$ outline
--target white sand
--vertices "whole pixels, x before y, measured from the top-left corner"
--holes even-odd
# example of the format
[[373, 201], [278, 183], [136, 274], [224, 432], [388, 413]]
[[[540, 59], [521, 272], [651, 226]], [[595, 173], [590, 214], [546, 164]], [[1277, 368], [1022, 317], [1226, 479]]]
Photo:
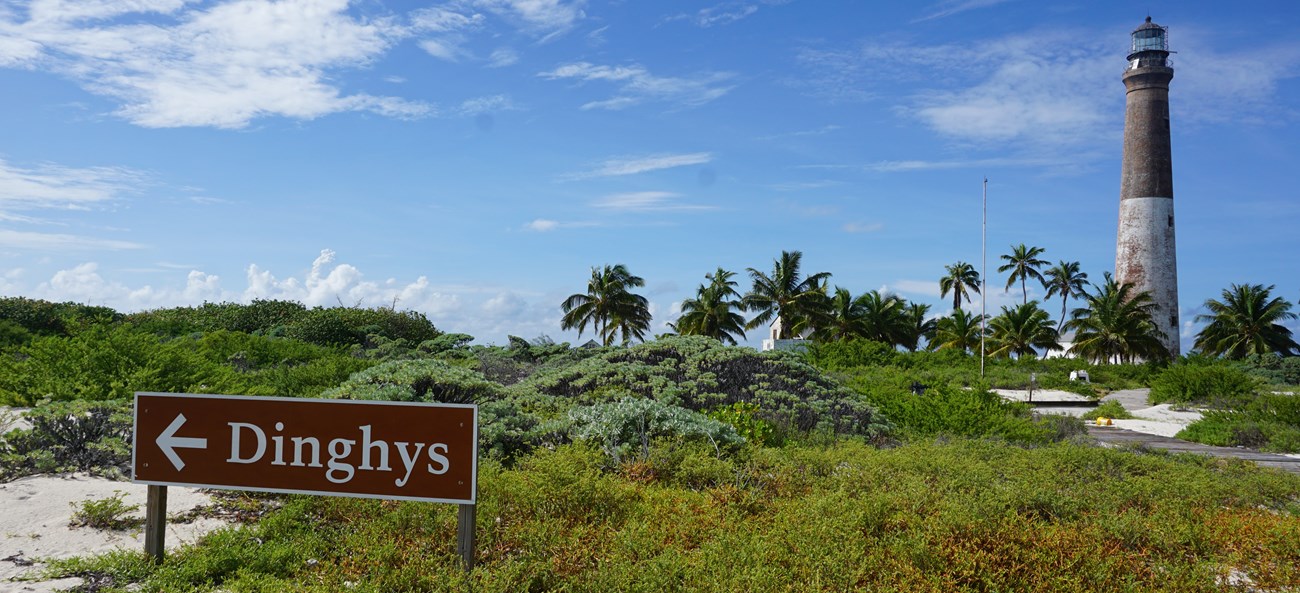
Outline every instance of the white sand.
[[[1046, 401], [1083, 402], [1092, 401], [1092, 399], [1082, 395], [1070, 392], [1059, 390], [1034, 390], [1032, 396], [1032, 401]], [[1006, 399], [1014, 401], [1030, 401], [1030, 393], [1026, 390], [993, 389], [992, 391]]]
[[[111, 497], [117, 491], [125, 492], [124, 503], [141, 505], [134, 516], [143, 517], [147, 486], [78, 474], [71, 476], [33, 476], [0, 485], [0, 559], [19, 554], [25, 559], [37, 561], [35, 565], [24, 567], [13, 562], [0, 560], [0, 591], [51, 591], [77, 586], [81, 579], [37, 582], [14, 582], [13, 578], [36, 574], [42, 567], [40, 560], [95, 554], [119, 548], [143, 551], [143, 530], [123, 531], [98, 530], [86, 527], [68, 527], [75, 509], [71, 503]], [[222, 520], [202, 518], [188, 524], [169, 523], [165, 542], [169, 549], [193, 542], [201, 536], [227, 524]], [[168, 491], [168, 515], [181, 513], [210, 502], [210, 497], [194, 489], [170, 487]]]
[[[1126, 430], [1169, 437], [1173, 437], [1184, 428], [1202, 417], [1201, 412], [1192, 410], [1173, 410], [1169, 404], [1158, 405], [1127, 410], [1137, 418], [1113, 421], [1113, 425]], [[1089, 401], [1089, 398], [1074, 393], [1052, 390], [1034, 391], [1033, 401]], [[1086, 407], [1062, 407], [1060, 408], [1039, 408], [1034, 411], [1040, 413], [1079, 416], [1093, 409]], [[993, 390], [1006, 399], [1016, 401], [1027, 401], [1027, 390]]]
[[23, 416], [28, 409], [26, 408], [13, 408], [0, 406], [0, 434], [4, 434], [14, 429], [30, 429], [30, 424]]

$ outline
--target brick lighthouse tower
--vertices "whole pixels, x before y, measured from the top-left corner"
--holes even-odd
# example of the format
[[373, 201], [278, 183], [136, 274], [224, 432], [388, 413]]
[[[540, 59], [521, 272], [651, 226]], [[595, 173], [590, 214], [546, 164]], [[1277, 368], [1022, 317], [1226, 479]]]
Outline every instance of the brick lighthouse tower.
[[1132, 33], [1132, 44], [1127, 67], [1122, 78], [1127, 91], [1121, 188], [1115, 271], [1117, 283], [1132, 283], [1135, 291], [1149, 291], [1157, 306], [1154, 316], [1156, 325], [1164, 334], [1163, 342], [1173, 356], [1179, 356], [1179, 324], [1169, 109], [1169, 84], [1174, 75], [1169, 59], [1167, 29], [1154, 23], [1149, 18]]

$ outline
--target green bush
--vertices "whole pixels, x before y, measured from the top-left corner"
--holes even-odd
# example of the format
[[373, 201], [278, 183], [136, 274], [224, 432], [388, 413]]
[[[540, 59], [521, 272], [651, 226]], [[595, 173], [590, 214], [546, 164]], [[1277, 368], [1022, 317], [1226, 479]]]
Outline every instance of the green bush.
[[111, 324], [121, 320], [122, 316], [115, 311], [106, 307], [86, 305], [70, 302], [58, 303], [24, 297], [0, 297], [0, 320], [10, 321], [39, 336], [70, 335], [94, 324]]
[[774, 352], [760, 353], [748, 348], [724, 346], [716, 340], [698, 336], [670, 336], [628, 348], [613, 349], [570, 365], [542, 369], [509, 390], [543, 417], [560, 417], [569, 407], [608, 402], [628, 393], [701, 413], [742, 402], [759, 408], [755, 415], [781, 432], [794, 433], [828, 432], [878, 437], [888, 432], [889, 425], [867, 402], [790, 353]]
[[113, 495], [100, 499], [93, 499], [70, 503], [74, 510], [70, 523], [70, 527], [90, 527], [95, 529], [122, 530], [137, 528], [143, 526], [144, 518], [129, 516], [140, 509], [139, 504], [132, 505], [124, 502], [125, 492], [115, 490]]
[[904, 432], [916, 436], [947, 435], [969, 437], [996, 437], [1016, 442], [1041, 443], [1050, 441], [1056, 429], [1034, 422], [1029, 404], [1006, 401], [996, 394], [982, 389], [967, 389], [946, 385], [931, 387], [918, 396], [901, 386], [872, 382], [855, 376], [849, 383], [861, 392], [864, 397]]
[[1262, 386], [1259, 379], [1234, 366], [1222, 362], [1191, 359], [1185, 359], [1180, 363], [1168, 367], [1153, 382], [1148, 400], [1153, 405], [1167, 402], [1177, 404], [1199, 404], [1220, 407], [1235, 407], [1250, 400]]
[[1300, 395], [1265, 393], [1257, 396], [1239, 409], [1206, 411], [1201, 419], [1193, 423], [1178, 434], [1178, 438], [1219, 446], [1238, 446], [1285, 453], [1300, 453]]
[[32, 335], [26, 328], [19, 324], [6, 319], [0, 319], [0, 351], [25, 344], [32, 339]]
[[326, 391], [321, 397], [345, 399], [417, 402], [466, 403], [479, 403], [502, 399], [506, 393], [501, 385], [487, 380], [478, 372], [436, 360], [426, 359], [422, 360], [402, 360], [387, 362], [357, 373], [337, 387]]
[[649, 461], [651, 441], [663, 438], [708, 442], [719, 455], [744, 443], [744, 438], [738, 435], [734, 427], [701, 414], [646, 398], [628, 397], [615, 402], [575, 408], [569, 411], [570, 433], [575, 440], [587, 441], [599, 447], [615, 466], [631, 459]]
[[1113, 400], [1103, 402], [1097, 407], [1084, 413], [1081, 417], [1086, 420], [1094, 420], [1100, 417], [1115, 419], [1131, 419], [1135, 417], [1124, 408], [1120, 402]]
[[32, 428], [11, 431], [0, 437], [0, 481], [8, 481], [27, 475], [42, 473], [66, 473], [81, 471], [110, 476], [121, 476], [127, 471], [131, 454], [130, 447], [132, 423], [130, 402], [89, 402], [79, 401], [66, 403], [45, 403], [27, 412], [27, 419]]

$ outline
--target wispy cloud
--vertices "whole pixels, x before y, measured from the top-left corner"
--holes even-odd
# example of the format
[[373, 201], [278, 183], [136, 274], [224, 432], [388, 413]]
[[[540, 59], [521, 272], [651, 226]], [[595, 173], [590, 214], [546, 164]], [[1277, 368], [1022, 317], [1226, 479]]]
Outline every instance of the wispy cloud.
[[497, 112], [518, 110], [520, 108], [511, 100], [510, 96], [502, 95], [489, 96], [474, 98], [462, 102], [456, 112], [463, 116], [472, 117], [480, 114]]
[[518, 62], [520, 58], [518, 54], [514, 49], [507, 47], [501, 47], [493, 51], [488, 58], [488, 67], [495, 68], [499, 68], [509, 66]]
[[707, 163], [712, 161], [713, 157], [710, 152], [698, 152], [694, 153], [670, 154], [658, 154], [642, 156], [619, 157], [606, 160], [594, 169], [589, 171], [565, 175], [564, 179], [584, 179], [602, 177], [630, 175], [659, 170]]
[[819, 128], [789, 132], [758, 137], [759, 140], [773, 140], [787, 138], [809, 137], [822, 136], [842, 129], [842, 126], [836, 125], [826, 125]]
[[943, 18], [971, 10], [990, 7], [1005, 3], [1011, 0], [946, 0], [934, 5], [928, 9], [929, 13], [925, 16], [918, 19], [913, 22], [918, 22], [935, 19]]
[[144, 182], [146, 177], [143, 173], [124, 168], [112, 167], [75, 168], [49, 164], [28, 168], [14, 166], [0, 159], [0, 211], [36, 208], [84, 208], [91, 204], [105, 202], [135, 189]]
[[0, 230], [0, 246], [28, 251], [54, 251], [58, 252], [75, 251], [120, 250], [138, 249], [145, 246], [138, 243], [65, 234], [29, 232], [6, 230]]
[[1029, 166], [1037, 167], [1050, 166], [1065, 166], [1069, 163], [1058, 158], [1030, 158], [994, 158], [938, 161], [918, 160], [882, 161], [866, 165], [864, 169], [877, 172], [911, 172], [960, 169]]
[[686, 204], [680, 202], [681, 194], [661, 191], [644, 191], [609, 195], [594, 201], [592, 205], [599, 208], [618, 211], [640, 212], [661, 211], [692, 211], [715, 210], [717, 207], [710, 206]]
[[853, 234], [862, 233], [872, 233], [880, 231], [884, 229], [884, 224], [879, 222], [869, 223], [855, 222], [846, 223], [841, 227], [844, 232]]
[[572, 221], [566, 222], [539, 218], [523, 225], [524, 229], [537, 232], [548, 232], [568, 228], [587, 228], [601, 226], [600, 223], [588, 221]]
[[596, 109], [615, 110], [622, 109], [648, 101], [668, 102], [688, 106], [698, 106], [712, 101], [726, 94], [734, 87], [725, 83], [734, 76], [730, 73], [705, 73], [688, 78], [656, 76], [640, 65], [618, 66], [599, 65], [586, 62], [577, 62], [562, 65], [550, 71], [538, 73], [538, 76], [552, 80], [575, 80], [581, 82], [604, 82], [618, 86], [617, 94], [612, 98], [587, 102], [581, 108], [585, 110]]
[[511, 21], [520, 27], [541, 35], [544, 43], [570, 30], [576, 22], [585, 17], [585, 0], [576, 0], [567, 2], [563, 0], [472, 0], [472, 6], [492, 12]]
[[700, 9], [694, 12], [680, 13], [666, 18], [665, 21], [685, 21], [702, 28], [731, 24], [747, 18], [757, 13], [762, 6], [770, 6], [786, 4], [791, 0], [760, 0], [756, 1], [742, 0], [731, 0]]
[[0, 25], [5, 41], [0, 50], [0, 65], [52, 70], [75, 81], [86, 90], [121, 102], [117, 114], [139, 125], [149, 127], [208, 126], [238, 129], [258, 117], [274, 115], [306, 120], [341, 111], [368, 111], [395, 117], [418, 117], [430, 114], [430, 107], [418, 102], [363, 93], [345, 94], [328, 75], [336, 70], [365, 66], [387, 51], [393, 43], [410, 30], [392, 19], [365, 20], [348, 15], [346, 2], [323, 0], [234, 0], [196, 8], [180, 0], [70, 3], [52, 0], [32, 3], [23, 21], [14, 12], [0, 13]]

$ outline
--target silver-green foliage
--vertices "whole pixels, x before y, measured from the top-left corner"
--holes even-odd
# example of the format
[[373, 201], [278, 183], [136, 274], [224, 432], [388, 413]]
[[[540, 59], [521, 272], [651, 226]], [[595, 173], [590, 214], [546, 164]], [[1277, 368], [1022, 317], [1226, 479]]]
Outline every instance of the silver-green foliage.
[[558, 417], [573, 405], [588, 405], [620, 399], [625, 392], [701, 413], [737, 403], [754, 403], [760, 411], [755, 415], [783, 432], [829, 431], [875, 437], [888, 432], [889, 424], [863, 399], [789, 353], [759, 353], [749, 348], [724, 346], [716, 340], [697, 336], [676, 336], [602, 354], [567, 367], [542, 371], [510, 389], [522, 401], [527, 401], [544, 417]]
[[569, 410], [568, 417], [571, 422], [569, 432], [573, 439], [591, 442], [599, 447], [616, 465], [635, 455], [641, 460], [649, 459], [651, 442], [661, 438], [709, 442], [718, 454], [744, 444], [744, 440], [731, 425], [712, 419], [702, 414], [647, 398], [627, 397], [615, 402], [579, 407]]
[[416, 402], [464, 403], [477, 403], [501, 399], [505, 395], [501, 385], [485, 378], [481, 373], [438, 360], [424, 359], [420, 360], [398, 360], [384, 363], [354, 374], [338, 387], [324, 391], [322, 398]]

